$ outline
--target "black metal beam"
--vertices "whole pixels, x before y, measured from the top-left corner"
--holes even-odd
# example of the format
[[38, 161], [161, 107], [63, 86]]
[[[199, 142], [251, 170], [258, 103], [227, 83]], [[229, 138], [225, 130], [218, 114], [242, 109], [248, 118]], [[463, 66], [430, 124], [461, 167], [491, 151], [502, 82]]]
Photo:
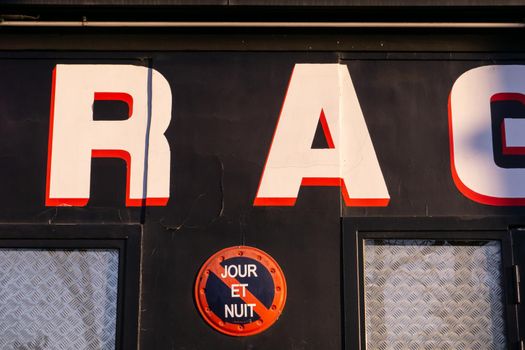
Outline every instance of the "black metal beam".
[[483, 6], [497, 7], [508, 6], [523, 6], [523, 0], [2, 0], [3, 4], [19, 5], [74, 6], [84, 5], [107, 6], [172, 6], [170, 7], [185, 5], [195, 6], [210, 5], [235, 6], [241, 5], [246, 6], [289, 6], [308, 7], [312, 6], [319, 7], [378, 7], [403, 7], [412, 6], [421, 7], [430, 6], [434, 7], [439, 6], [455, 7], [462, 6], [474, 7]]

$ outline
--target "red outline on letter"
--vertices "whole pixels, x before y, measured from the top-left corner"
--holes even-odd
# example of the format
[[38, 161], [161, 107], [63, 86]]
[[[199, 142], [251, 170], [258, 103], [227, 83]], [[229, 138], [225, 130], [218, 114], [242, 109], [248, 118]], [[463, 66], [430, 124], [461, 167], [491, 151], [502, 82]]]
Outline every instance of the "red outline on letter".
[[[459, 191], [466, 197], [476, 202], [483, 204], [495, 206], [521, 206], [525, 205], [525, 198], [505, 198], [489, 196], [475, 192], [465, 185], [460, 179], [455, 166], [454, 149], [454, 142], [452, 122], [451, 95], [449, 93], [448, 106], [449, 138], [450, 150], [450, 161], [452, 177], [455, 184]], [[491, 97], [491, 102], [496, 101], [509, 100], [507, 99], [502, 96], [517, 95], [523, 96], [525, 102], [525, 96], [520, 94], [508, 93], [498, 93]], [[512, 100], [516, 100], [513, 97]]]
[[50, 120], [48, 144], [48, 149], [46, 183], [46, 191], [45, 206], [77, 206], [81, 207], [87, 205], [88, 199], [80, 198], [50, 198], [50, 182], [51, 170], [52, 148], [53, 135], [54, 117], [55, 86], [56, 84], [56, 66], [52, 72], [51, 100], [50, 105]]
[[[343, 178], [311, 178], [307, 177], [302, 179], [300, 186], [335, 186], [340, 187], [343, 199], [346, 206], [351, 207], [365, 206], [368, 207], [387, 207], [391, 198], [362, 198], [356, 199], [350, 198]], [[274, 140], [278, 127], [287, 96], [290, 84], [293, 77], [294, 70], [293, 68], [289, 81], [285, 96], [271, 142], [270, 149], [267, 155], [264, 168], [260, 180], [253, 206], [294, 206], [297, 199], [296, 197], [257, 197], [262, 181]], [[325, 111], [321, 109], [320, 120], [327, 143], [330, 149], [335, 149], [335, 147], [328, 125], [324, 112]]]
[[94, 101], [114, 101], [116, 100], [124, 102], [128, 105], [128, 119], [132, 116], [133, 112], [133, 98], [130, 94], [126, 93], [118, 92], [95, 92], [94, 95]]
[[[505, 155], [525, 155], [525, 147], [507, 147], [506, 141], [505, 124], [503, 119], [500, 127], [502, 135], [502, 153]], [[519, 102], [525, 106], [525, 95], [518, 93], [499, 93], [491, 96], [491, 102], [500, 101], [515, 101]]]
[[[50, 184], [51, 168], [54, 114], [55, 87], [56, 81], [56, 67], [54, 67], [52, 75], [51, 102], [50, 107], [50, 121], [48, 145], [47, 171], [46, 188], [46, 193], [45, 206], [71, 206], [82, 207], [87, 205], [89, 198], [50, 198]], [[126, 163], [126, 197], [125, 202], [127, 207], [152, 206], [166, 206], [168, 202], [169, 198], [152, 198], [130, 199], [130, 180], [131, 158], [129, 152], [124, 150], [92, 150], [91, 155], [92, 158], [118, 158], [123, 159]], [[119, 100], [125, 102], [128, 106], [128, 119], [132, 116], [133, 110], [133, 99], [131, 95], [127, 93], [113, 92], [94, 92], [94, 100]]]
[[320, 118], [320, 122], [322, 127], [325, 138], [329, 149], [335, 149], [335, 147], [331, 133], [324, 113], [324, 110], [321, 110]]
[[124, 160], [126, 163], [126, 207], [137, 207], [145, 205], [148, 206], [164, 206], [168, 203], [168, 198], [148, 198], [130, 199], [130, 177], [131, 161], [131, 157], [128, 151], [122, 150], [92, 150], [91, 158], [116, 158]]

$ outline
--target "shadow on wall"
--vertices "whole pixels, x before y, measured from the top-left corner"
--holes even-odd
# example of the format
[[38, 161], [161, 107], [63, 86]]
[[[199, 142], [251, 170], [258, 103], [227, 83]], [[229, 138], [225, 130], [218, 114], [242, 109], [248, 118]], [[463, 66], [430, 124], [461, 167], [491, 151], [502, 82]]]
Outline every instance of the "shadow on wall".
[[454, 85], [449, 100], [449, 119], [452, 173], [456, 186], [467, 197], [479, 203], [496, 206], [525, 206], [525, 94], [525, 66], [515, 65], [493, 65], [472, 69], [463, 74]]

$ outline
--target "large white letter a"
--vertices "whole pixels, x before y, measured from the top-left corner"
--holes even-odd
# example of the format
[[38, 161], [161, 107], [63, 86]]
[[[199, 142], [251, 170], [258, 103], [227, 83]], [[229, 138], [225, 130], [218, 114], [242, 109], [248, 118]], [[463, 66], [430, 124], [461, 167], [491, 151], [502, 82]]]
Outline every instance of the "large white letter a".
[[[343, 198], [346, 206], [386, 206], [389, 202], [389, 195], [348, 69], [345, 65], [333, 64], [297, 64], [294, 69], [255, 200], [254, 206], [294, 206], [301, 186], [340, 186]], [[330, 147], [325, 149], [313, 149], [312, 142], [320, 117]]]

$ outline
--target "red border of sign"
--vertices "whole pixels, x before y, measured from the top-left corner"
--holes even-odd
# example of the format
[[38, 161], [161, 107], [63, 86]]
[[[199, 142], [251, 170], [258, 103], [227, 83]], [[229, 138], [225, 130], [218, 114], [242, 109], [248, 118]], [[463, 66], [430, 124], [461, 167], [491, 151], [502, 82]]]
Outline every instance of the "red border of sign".
[[[285, 306], [287, 291], [286, 281], [282, 270], [275, 260], [271, 256], [259, 249], [247, 246], [235, 246], [220, 250], [208, 259], [201, 268], [197, 276], [194, 291], [195, 300], [198, 310], [205, 321], [216, 330], [222, 333], [233, 336], [247, 336], [257, 334], [267, 329], [277, 321]], [[251, 258], [257, 261], [267, 268], [271, 275], [275, 286], [275, 295], [270, 308], [266, 309], [262, 303], [258, 301], [258, 309], [255, 309], [261, 318], [254, 322], [246, 324], [237, 324], [224, 322], [210, 310], [206, 297], [205, 288], [209, 274], [218, 272], [222, 267], [220, 263], [227, 259], [240, 256]], [[255, 298], [250, 292], [247, 298]]]

